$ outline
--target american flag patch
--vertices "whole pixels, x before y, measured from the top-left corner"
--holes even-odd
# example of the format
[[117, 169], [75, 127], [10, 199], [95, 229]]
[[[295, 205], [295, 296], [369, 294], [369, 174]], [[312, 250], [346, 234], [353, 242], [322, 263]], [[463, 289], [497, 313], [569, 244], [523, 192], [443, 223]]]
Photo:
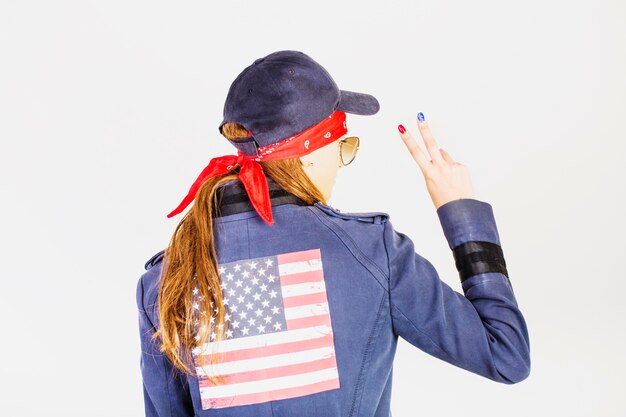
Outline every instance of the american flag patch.
[[[246, 259], [218, 265], [226, 312], [227, 330], [222, 340], [208, 343], [192, 351], [197, 370], [202, 409], [219, 408], [259, 403], [302, 396], [340, 388], [331, 321], [327, 297], [320, 248], [265, 257]], [[216, 355], [219, 363], [211, 364], [206, 356], [203, 367], [198, 366], [199, 355]], [[222, 384], [213, 384], [206, 376], [220, 374], [226, 381]], [[215, 334], [211, 333], [208, 340], [215, 340]]]

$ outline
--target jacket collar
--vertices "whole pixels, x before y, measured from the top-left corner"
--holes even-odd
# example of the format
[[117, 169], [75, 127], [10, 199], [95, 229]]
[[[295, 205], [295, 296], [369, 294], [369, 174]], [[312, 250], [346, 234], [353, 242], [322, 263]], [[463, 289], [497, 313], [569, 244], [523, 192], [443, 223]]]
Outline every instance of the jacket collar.
[[[216, 191], [216, 201], [219, 208], [219, 213], [214, 210], [213, 217], [219, 217], [249, 211], [255, 210], [250, 200], [243, 184], [240, 180], [234, 180], [221, 184]], [[305, 201], [287, 191], [280, 186], [270, 177], [266, 175], [267, 183], [272, 206], [276, 206], [286, 204], [295, 204], [303, 206], [309, 205]]]

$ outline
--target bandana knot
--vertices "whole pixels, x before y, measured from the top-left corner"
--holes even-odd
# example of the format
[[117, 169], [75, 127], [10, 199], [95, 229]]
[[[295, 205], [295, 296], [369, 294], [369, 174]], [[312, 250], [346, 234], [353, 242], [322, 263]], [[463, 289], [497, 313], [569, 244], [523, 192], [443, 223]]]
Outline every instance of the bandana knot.
[[265, 174], [259, 161], [266, 160], [274, 160], [294, 158], [308, 154], [338, 139], [347, 132], [345, 112], [337, 110], [320, 122], [295, 135], [269, 145], [258, 148], [257, 155], [249, 156], [238, 150], [236, 155], [225, 155], [213, 158], [193, 183], [187, 195], [181, 202], [177, 208], [167, 215], [168, 219], [183, 211], [194, 199], [197, 192], [203, 183], [210, 178], [227, 173], [239, 165], [240, 169], [238, 175], [245, 188], [251, 203], [261, 218], [268, 224], [273, 225], [272, 208], [267, 181]]

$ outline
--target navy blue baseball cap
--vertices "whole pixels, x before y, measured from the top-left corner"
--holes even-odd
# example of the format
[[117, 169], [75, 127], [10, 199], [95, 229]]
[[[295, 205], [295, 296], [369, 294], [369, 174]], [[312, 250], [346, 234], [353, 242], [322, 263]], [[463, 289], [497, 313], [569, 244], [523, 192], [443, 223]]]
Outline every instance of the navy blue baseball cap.
[[229, 141], [239, 150], [246, 155], [253, 156], [258, 154], [258, 148], [272, 144], [297, 134], [320, 122], [337, 110], [358, 115], [372, 115], [378, 112], [380, 106], [378, 101], [373, 95], [339, 89], [327, 70], [305, 53], [293, 50], [281, 50], [257, 59], [240, 73], [230, 86], [224, 106], [223, 119], [218, 128], [221, 134], [224, 123], [235, 122], [241, 124], [252, 134], [248, 137]]

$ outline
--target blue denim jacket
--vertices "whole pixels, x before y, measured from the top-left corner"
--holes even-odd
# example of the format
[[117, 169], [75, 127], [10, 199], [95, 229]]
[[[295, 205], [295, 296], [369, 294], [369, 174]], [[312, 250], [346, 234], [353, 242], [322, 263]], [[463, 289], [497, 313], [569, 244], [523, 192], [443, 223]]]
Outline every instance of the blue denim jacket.
[[[137, 286], [141, 348], [140, 366], [142, 374], [146, 417], [200, 416], [291, 417], [390, 417], [392, 367], [398, 336], [432, 356], [505, 385], [523, 381], [530, 373], [529, 335], [523, 315], [519, 310], [503, 259], [494, 255], [501, 247], [491, 204], [474, 199], [462, 199], [449, 202], [436, 210], [459, 272], [463, 295], [442, 281], [432, 264], [416, 252], [411, 238], [394, 229], [386, 212], [345, 213], [322, 203], [310, 205], [283, 190], [268, 176], [275, 224], [267, 225], [253, 209], [240, 182], [234, 181], [219, 187], [221, 212], [214, 219], [217, 254], [224, 297], [228, 299], [230, 338], [219, 341], [225, 360], [217, 373], [228, 378], [223, 386], [212, 386], [202, 375], [199, 379], [179, 372], [149, 338], [158, 324], [157, 295], [164, 251], [157, 252], [147, 263]], [[209, 354], [210, 350], [195, 350], [193, 354]]]

